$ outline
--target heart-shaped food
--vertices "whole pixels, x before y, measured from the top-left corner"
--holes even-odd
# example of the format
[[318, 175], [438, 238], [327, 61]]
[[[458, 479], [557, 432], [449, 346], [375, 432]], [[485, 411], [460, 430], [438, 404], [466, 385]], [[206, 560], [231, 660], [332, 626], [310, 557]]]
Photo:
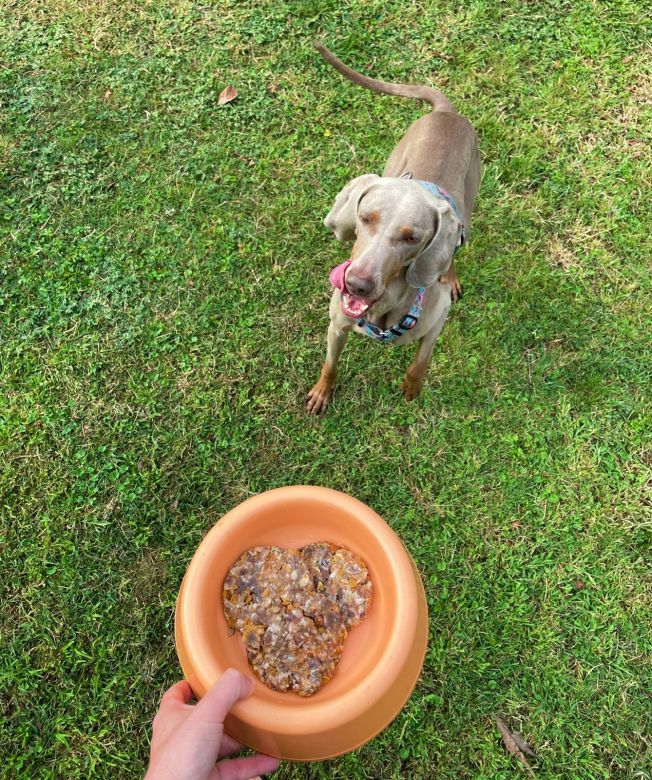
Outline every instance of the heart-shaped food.
[[228, 625], [243, 636], [250, 665], [261, 681], [275, 691], [293, 691], [302, 696], [311, 696], [333, 676], [349, 629], [359, 624], [366, 616], [371, 602], [372, 584], [365, 563], [349, 550], [323, 541], [298, 549], [284, 549], [277, 547], [255, 547], [242, 554], [228, 572], [223, 585], [223, 606]]

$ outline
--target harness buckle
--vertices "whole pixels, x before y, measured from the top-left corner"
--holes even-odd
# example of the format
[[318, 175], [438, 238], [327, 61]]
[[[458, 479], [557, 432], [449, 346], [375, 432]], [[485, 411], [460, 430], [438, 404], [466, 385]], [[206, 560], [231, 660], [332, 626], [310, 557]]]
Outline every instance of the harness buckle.
[[408, 330], [412, 329], [416, 325], [418, 318], [413, 315], [408, 313], [401, 320], [398, 327]]

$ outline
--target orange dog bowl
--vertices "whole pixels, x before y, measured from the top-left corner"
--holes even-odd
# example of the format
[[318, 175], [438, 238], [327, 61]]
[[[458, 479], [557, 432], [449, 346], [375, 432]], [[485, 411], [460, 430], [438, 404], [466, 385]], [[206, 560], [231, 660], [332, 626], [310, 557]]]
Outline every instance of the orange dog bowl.
[[[224, 726], [230, 736], [255, 750], [281, 758], [301, 761], [322, 760], [348, 752], [371, 740], [397, 716], [411, 694], [421, 670], [427, 643], [428, 622], [426, 598], [418, 571], [398, 537], [376, 513], [356, 499], [331, 489], [309, 486], [295, 486], [272, 490], [249, 499], [226, 514], [210, 531], [197, 549], [186, 573], [177, 600], [175, 630], [177, 653], [185, 676], [197, 696], [201, 697], [229, 667], [235, 667], [255, 680], [252, 697], [235, 705]], [[222, 587], [227, 571], [245, 550], [255, 546], [299, 547], [322, 540], [346, 547], [364, 559], [373, 583], [373, 601], [366, 619], [348, 635], [335, 676], [314, 695], [305, 699], [293, 693], [274, 692], [259, 681], [249, 666], [240, 635], [229, 636], [222, 606]]]

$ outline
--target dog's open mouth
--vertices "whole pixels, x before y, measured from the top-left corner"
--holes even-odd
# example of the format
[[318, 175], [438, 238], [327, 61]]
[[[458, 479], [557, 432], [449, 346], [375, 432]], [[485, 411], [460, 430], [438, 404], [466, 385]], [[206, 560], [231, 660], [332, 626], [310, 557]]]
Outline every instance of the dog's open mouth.
[[367, 310], [371, 306], [372, 302], [362, 297], [356, 296], [347, 291], [343, 291], [341, 299], [341, 307], [343, 312], [347, 317], [354, 318], [360, 318]]
[[353, 319], [361, 317], [369, 308], [374, 302], [374, 301], [355, 295], [348, 290], [346, 286], [346, 272], [352, 261], [349, 259], [332, 270], [329, 277], [332, 285], [341, 292], [341, 309], [346, 316]]

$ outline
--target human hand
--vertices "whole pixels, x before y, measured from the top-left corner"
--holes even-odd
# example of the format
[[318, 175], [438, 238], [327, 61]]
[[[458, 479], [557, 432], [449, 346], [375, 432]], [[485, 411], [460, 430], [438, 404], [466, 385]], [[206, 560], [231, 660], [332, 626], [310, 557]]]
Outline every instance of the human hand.
[[247, 698], [253, 689], [253, 682], [235, 669], [228, 669], [220, 679], [195, 706], [190, 704], [193, 694], [189, 684], [185, 681], [178, 682], [166, 691], [153, 722], [149, 769], [144, 780], [250, 780], [261, 774], [274, 771], [279, 765], [278, 759], [261, 754], [224, 761], [217, 760], [241, 750], [243, 746], [224, 733], [224, 718], [238, 701]]

